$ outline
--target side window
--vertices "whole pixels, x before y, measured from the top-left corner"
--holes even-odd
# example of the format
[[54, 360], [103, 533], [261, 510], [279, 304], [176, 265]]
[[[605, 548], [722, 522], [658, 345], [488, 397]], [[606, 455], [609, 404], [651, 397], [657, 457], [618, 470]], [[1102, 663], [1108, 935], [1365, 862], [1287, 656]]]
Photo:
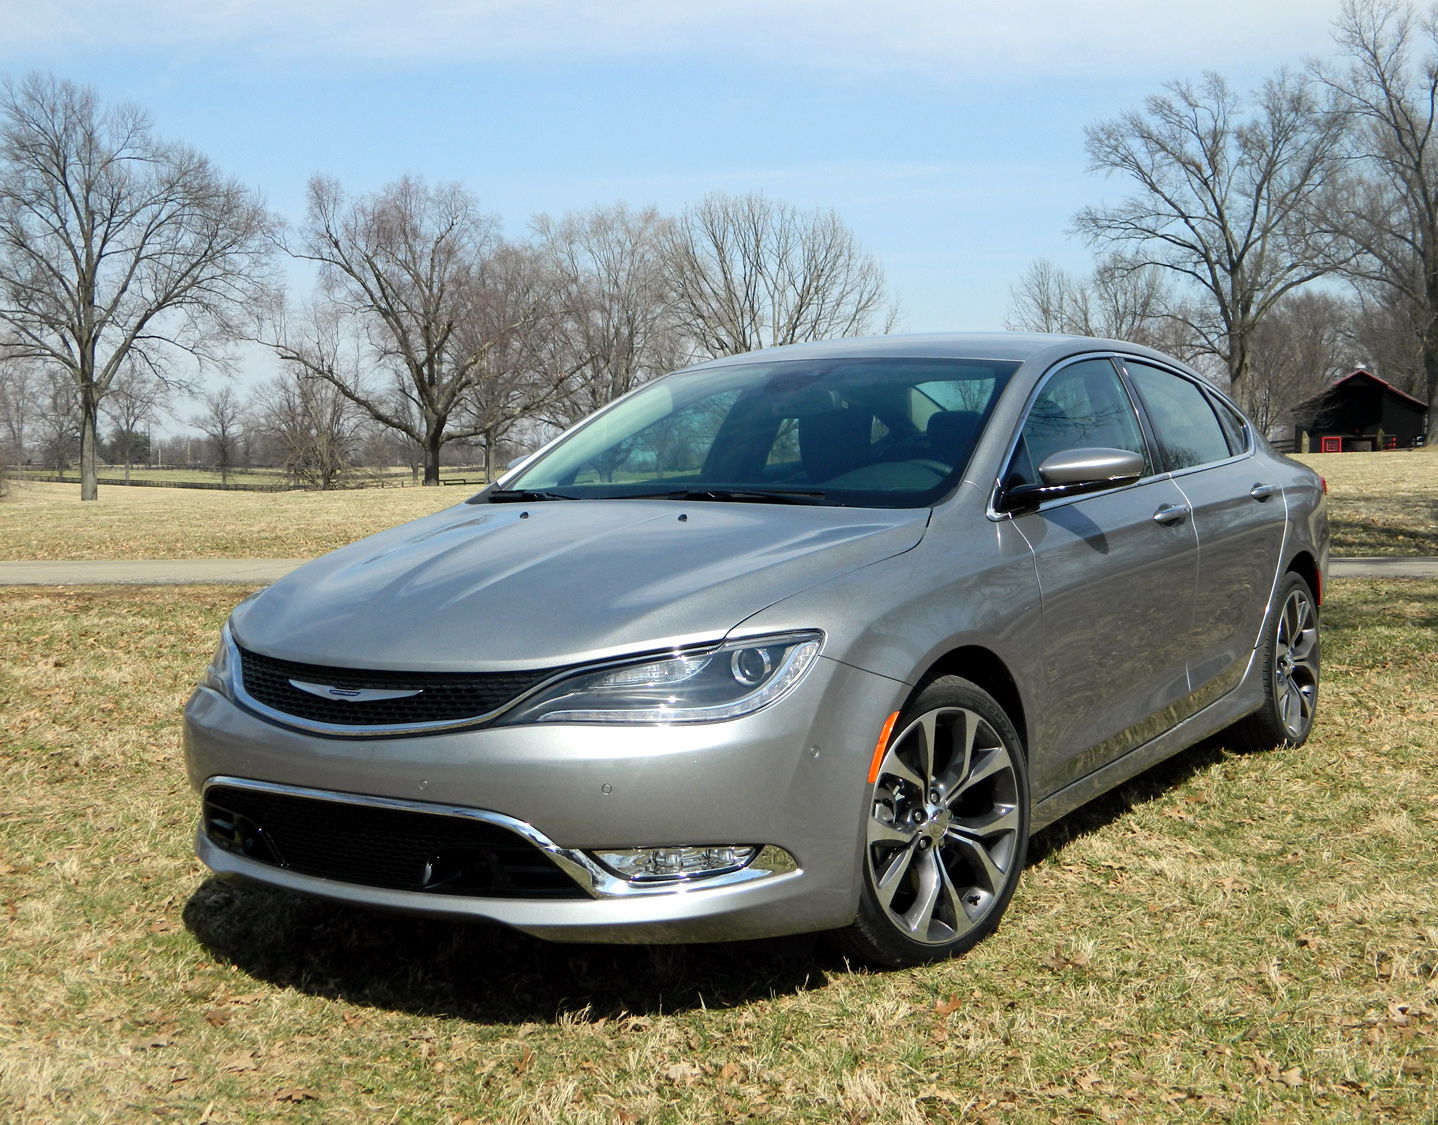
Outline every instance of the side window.
[[1214, 397], [1212, 401], [1228, 441], [1231, 454], [1236, 455], [1246, 452], [1251, 448], [1250, 426], [1247, 420], [1227, 403], [1221, 399]]
[[1051, 454], [1073, 448], [1096, 447], [1115, 448], [1137, 452], [1147, 458], [1146, 446], [1131, 402], [1112, 364], [1106, 360], [1083, 360], [1061, 369], [1048, 379], [1031, 406], [1005, 480], [1008, 485], [1040, 483], [1037, 467]]
[[1151, 422], [1167, 469], [1175, 470], [1225, 459], [1231, 455], [1229, 442], [1207, 396], [1197, 384], [1165, 370], [1137, 362], [1125, 361], [1125, 366]]

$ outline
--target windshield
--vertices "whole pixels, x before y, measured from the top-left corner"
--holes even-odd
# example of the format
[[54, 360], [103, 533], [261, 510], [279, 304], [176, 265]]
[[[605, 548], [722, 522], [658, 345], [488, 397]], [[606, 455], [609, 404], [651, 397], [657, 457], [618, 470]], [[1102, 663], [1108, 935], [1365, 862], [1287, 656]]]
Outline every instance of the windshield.
[[649, 385], [579, 427], [509, 480], [504, 490], [489, 489], [477, 501], [669, 497], [685, 499], [894, 507], [924, 506], [937, 500], [960, 478], [1000, 390], [1017, 363], [997, 361], [865, 358], [841, 360], [771, 362], [681, 373]]

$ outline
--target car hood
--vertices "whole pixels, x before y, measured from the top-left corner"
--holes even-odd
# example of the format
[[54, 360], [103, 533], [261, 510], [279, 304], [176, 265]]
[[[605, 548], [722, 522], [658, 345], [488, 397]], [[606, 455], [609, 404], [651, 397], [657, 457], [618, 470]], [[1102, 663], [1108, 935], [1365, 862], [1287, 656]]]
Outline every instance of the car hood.
[[334, 666], [439, 671], [512, 669], [555, 666], [721, 638], [737, 623], [798, 590], [911, 549], [923, 536], [929, 509], [886, 510], [732, 503], [601, 500], [504, 504], [465, 504], [360, 541], [297, 569], [236, 609], [231, 623], [240, 645], [278, 658]]

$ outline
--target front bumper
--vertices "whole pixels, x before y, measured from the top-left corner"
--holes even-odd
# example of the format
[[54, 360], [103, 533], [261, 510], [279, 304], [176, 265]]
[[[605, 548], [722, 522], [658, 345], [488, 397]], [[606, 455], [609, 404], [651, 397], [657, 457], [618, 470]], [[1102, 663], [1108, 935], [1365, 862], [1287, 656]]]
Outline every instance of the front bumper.
[[[554, 940], [626, 942], [710, 941], [770, 936], [838, 927], [852, 920], [859, 893], [868, 763], [878, 731], [909, 689], [901, 683], [821, 658], [802, 684], [777, 704], [733, 722], [663, 726], [537, 724], [402, 738], [364, 740], [329, 738], [276, 726], [207, 688], [198, 689], [185, 710], [185, 747], [193, 788], [258, 783], [324, 800], [367, 803], [485, 820], [524, 838], [570, 876], [583, 894], [562, 898], [490, 897], [378, 886], [320, 877], [225, 849], [200, 828], [195, 852], [214, 871], [361, 906], [495, 922]], [[639, 847], [732, 844], [769, 846], [741, 872], [662, 885], [628, 884], [594, 862], [591, 852]]]

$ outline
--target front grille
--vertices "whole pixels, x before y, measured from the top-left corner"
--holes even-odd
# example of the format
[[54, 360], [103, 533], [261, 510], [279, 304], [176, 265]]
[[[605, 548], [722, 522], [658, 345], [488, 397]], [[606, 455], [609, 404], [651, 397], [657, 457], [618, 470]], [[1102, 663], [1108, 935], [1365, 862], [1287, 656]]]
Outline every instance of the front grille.
[[585, 898], [583, 890], [535, 845], [502, 827], [463, 817], [334, 801], [232, 786], [215, 786], [206, 792], [203, 807], [204, 829], [209, 839], [224, 850], [285, 870], [363, 886], [440, 894], [509, 898]]
[[[478, 673], [406, 672], [330, 667], [278, 659], [239, 648], [243, 690], [255, 701], [282, 713], [315, 722], [345, 726], [399, 727], [479, 718], [501, 708], [563, 668], [543, 669], [511, 673]], [[344, 689], [418, 690], [420, 694], [400, 699], [362, 701], [320, 697], [292, 686], [291, 679]]]

